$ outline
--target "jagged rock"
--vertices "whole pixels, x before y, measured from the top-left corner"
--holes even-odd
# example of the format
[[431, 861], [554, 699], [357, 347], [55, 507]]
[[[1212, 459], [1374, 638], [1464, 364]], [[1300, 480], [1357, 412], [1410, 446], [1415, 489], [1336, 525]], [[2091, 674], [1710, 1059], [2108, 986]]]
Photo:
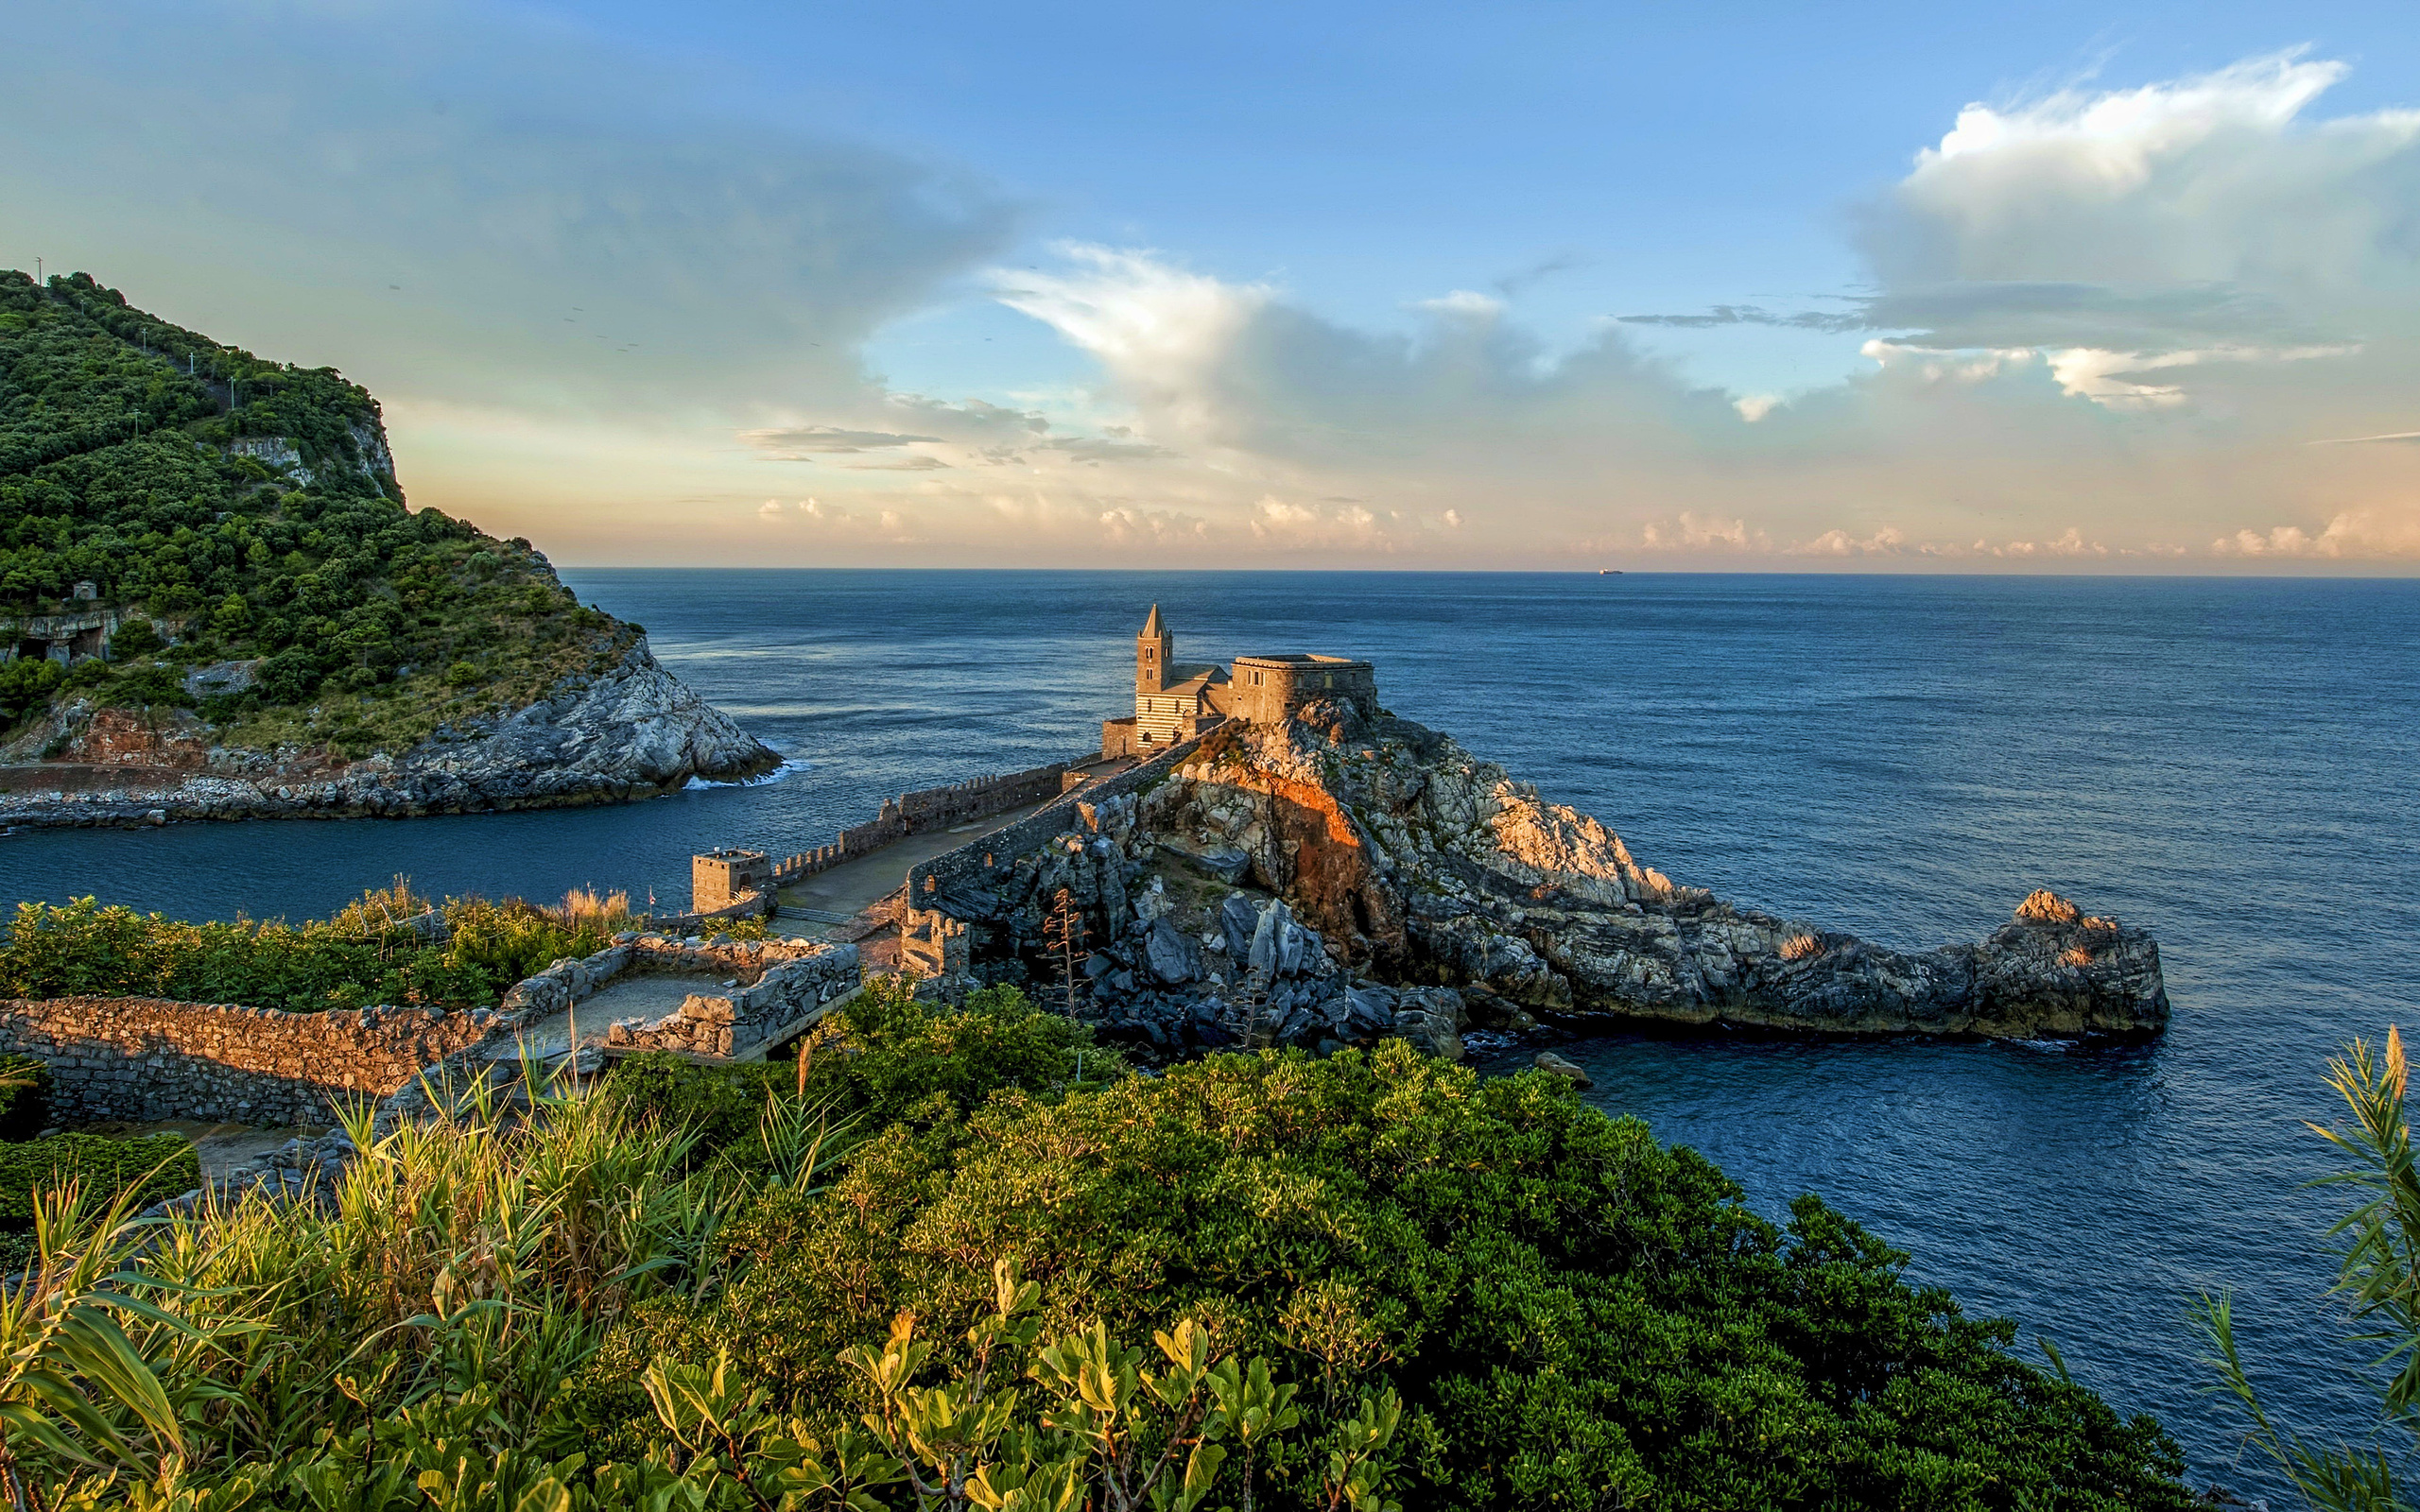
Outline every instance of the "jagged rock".
[[1407, 990], [1397, 994], [1393, 1006], [1392, 1032], [1414, 1042], [1426, 1052], [1448, 1060], [1461, 1060], [1465, 1053], [1461, 1031], [1467, 1021], [1463, 996], [1450, 988], [1433, 988]]
[[1230, 894], [1221, 905], [1219, 918], [1229, 957], [1236, 962], [1248, 964], [1252, 943], [1260, 915], [1250, 900], [1240, 893]]
[[[2169, 1012], [2152, 937], [2045, 893], [2028, 899], [2016, 919], [1981, 942], [1922, 953], [1891, 952], [1845, 934], [1733, 907], [1640, 863], [1599, 820], [1553, 804], [1431, 730], [1385, 716], [1365, 720], [1336, 718], [1219, 730], [1162, 782], [1091, 809], [1083, 829], [1001, 867], [993, 892], [970, 903], [981, 951], [1038, 962], [1047, 900], [1063, 885], [1094, 920], [1093, 1010], [1115, 1034], [1164, 1047], [1211, 1042], [1201, 1026], [1251, 1030], [1254, 1042], [1308, 1045], [1400, 1036], [1447, 1058], [1461, 1056], [1466, 1027], [1500, 1035], [1535, 1029], [1538, 1015], [1744, 1025], [1850, 1035], [1917, 1033], [2019, 1038], [2159, 1033]], [[1204, 892], [1201, 855], [1242, 853], [1247, 885]]]
[[1231, 885], [1241, 881], [1250, 868], [1251, 857], [1249, 852], [1239, 850], [1229, 849], [1206, 852], [1194, 857], [1196, 864], [1219, 880]]
[[1201, 974], [1199, 948], [1183, 935], [1164, 916], [1153, 922], [1146, 938], [1146, 949], [1150, 967], [1158, 980], [1172, 986], [1191, 981]]
[[1592, 1089], [1595, 1085], [1592, 1077], [1580, 1065], [1553, 1052], [1541, 1052], [1532, 1059], [1535, 1068], [1570, 1081], [1582, 1090]]

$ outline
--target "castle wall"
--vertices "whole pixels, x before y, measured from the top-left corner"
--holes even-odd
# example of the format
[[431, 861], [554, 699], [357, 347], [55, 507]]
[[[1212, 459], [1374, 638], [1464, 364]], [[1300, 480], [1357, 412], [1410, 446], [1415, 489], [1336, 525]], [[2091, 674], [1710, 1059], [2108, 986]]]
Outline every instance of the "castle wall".
[[1305, 706], [1323, 698], [1344, 698], [1353, 702], [1365, 718], [1374, 716], [1378, 708], [1374, 666], [1366, 662], [1315, 656], [1300, 660], [1246, 656], [1234, 662], [1231, 697], [1237, 718], [1253, 724], [1275, 724], [1290, 716]]
[[986, 873], [1007, 868], [1019, 856], [1041, 847], [1057, 835], [1080, 829], [1078, 804], [1095, 804], [1119, 794], [1140, 790], [1160, 782], [1199, 747], [1199, 736], [1184, 741], [1118, 774], [1072, 788], [1058, 800], [1013, 824], [970, 840], [966, 845], [915, 865], [907, 873], [907, 897], [910, 908], [932, 908], [956, 886], [983, 886]]
[[886, 802], [876, 819], [842, 830], [832, 843], [775, 863], [771, 875], [773, 886], [795, 882], [911, 835], [987, 817], [1025, 804], [1043, 801], [1060, 794], [1070, 764], [1062, 762], [1020, 772], [991, 776], [907, 794]]

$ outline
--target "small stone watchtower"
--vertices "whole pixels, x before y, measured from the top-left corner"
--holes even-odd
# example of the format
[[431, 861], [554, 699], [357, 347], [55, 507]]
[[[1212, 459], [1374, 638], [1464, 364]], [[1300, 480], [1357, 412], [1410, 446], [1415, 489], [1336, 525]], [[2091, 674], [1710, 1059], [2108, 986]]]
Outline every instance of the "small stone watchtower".
[[770, 893], [772, 865], [765, 851], [727, 847], [693, 856], [692, 912], [713, 914], [752, 897]]

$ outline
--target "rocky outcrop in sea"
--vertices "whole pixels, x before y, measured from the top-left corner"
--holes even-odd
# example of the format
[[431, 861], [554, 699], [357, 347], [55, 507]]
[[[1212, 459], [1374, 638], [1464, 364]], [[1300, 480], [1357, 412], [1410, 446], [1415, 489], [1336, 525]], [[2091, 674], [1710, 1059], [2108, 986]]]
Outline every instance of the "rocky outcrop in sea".
[[1737, 908], [1639, 863], [1617, 834], [1469, 754], [1448, 736], [1403, 719], [1364, 719], [1342, 701], [1315, 704], [1286, 725], [1221, 728], [1154, 787], [1078, 809], [1080, 829], [921, 902], [974, 924], [977, 971], [1029, 976], [1057, 995], [1044, 931], [1062, 888], [1086, 923], [1089, 949], [1076, 1006], [1107, 1033], [1172, 1052], [1240, 1042], [1348, 1043], [1398, 1034], [1451, 1057], [1471, 1031], [1520, 1032], [1539, 1022], [1635, 1021], [1853, 1036], [1910, 1034], [2015, 1039], [2140, 1038], [2160, 1033], [2169, 1018], [2156, 944], [2149, 935], [2036, 890], [1985, 940], [1910, 953], [1869, 943], [1824, 925]]
[[772, 772], [781, 758], [656, 663], [643, 637], [617, 664], [601, 674], [566, 679], [541, 701], [439, 731], [408, 751], [348, 762], [324, 749], [265, 751], [213, 746], [209, 727], [189, 715], [165, 718], [72, 705], [0, 752], [0, 762], [49, 761], [8, 769], [9, 790], [0, 792], [0, 825], [126, 825], [210, 818], [398, 816], [617, 802], [674, 790], [694, 779], [735, 782]]

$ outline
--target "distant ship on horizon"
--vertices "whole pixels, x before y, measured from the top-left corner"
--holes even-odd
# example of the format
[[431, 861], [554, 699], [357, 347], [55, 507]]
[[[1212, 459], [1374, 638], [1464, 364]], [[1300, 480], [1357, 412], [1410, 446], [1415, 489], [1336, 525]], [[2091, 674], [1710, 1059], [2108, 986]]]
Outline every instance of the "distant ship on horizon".
[[1599, 576], [1621, 576], [1624, 570], [1616, 569], [1600, 569]]

